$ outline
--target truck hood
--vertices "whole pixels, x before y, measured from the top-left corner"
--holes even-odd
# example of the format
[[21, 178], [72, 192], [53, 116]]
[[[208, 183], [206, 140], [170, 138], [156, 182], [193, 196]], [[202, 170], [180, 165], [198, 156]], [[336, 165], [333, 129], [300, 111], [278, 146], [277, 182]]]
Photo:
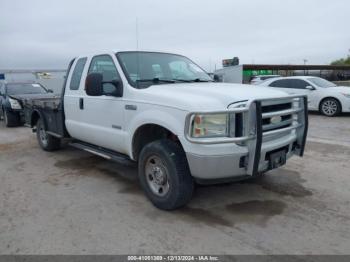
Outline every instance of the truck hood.
[[27, 94], [13, 95], [9, 95], [9, 97], [19, 100], [31, 99], [42, 98], [55, 98], [59, 97], [59, 95], [51, 93], [46, 93], [48, 94]]
[[336, 86], [338, 87], [334, 87], [326, 88], [327, 91], [333, 92], [337, 92], [350, 94], [350, 87], [342, 86]]
[[153, 85], [148, 88], [140, 90], [143, 94], [145, 100], [155, 104], [159, 104], [178, 108], [187, 111], [206, 110], [222, 110], [227, 108], [232, 103], [240, 101], [281, 97], [285, 97], [289, 95], [283, 91], [275, 90], [269, 88], [258, 86], [239, 84], [217, 83], [210, 83], [193, 83], [175, 84]]

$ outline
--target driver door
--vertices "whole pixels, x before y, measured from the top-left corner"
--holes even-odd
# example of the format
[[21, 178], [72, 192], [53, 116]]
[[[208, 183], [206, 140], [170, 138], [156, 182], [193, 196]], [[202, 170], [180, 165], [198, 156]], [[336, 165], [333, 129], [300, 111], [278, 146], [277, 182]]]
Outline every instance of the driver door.
[[[104, 95], [100, 96], [88, 96], [84, 90], [82, 90], [80, 108], [80, 117], [81, 127], [85, 132], [81, 132], [80, 139], [86, 142], [109, 149], [123, 153], [125, 153], [125, 148], [124, 144], [125, 138], [125, 131], [123, 131], [124, 123], [124, 104], [123, 97], [117, 97], [114, 95], [116, 87], [113, 84], [107, 83], [103, 85]], [[113, 59], [110, 55], [100, 55], [92, 57], [87, 74], [94, 73], [100, 73], [103, 77], [103, 81], [108, 81], [117, 80], [122, 83], [121, 79]], [[119, 88], [123, 88], [121, 83]]]

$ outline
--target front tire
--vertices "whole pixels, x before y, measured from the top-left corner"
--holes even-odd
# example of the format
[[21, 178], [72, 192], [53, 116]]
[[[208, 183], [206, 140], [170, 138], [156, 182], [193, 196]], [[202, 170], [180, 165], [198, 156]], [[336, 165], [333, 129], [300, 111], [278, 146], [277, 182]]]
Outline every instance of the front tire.
[[18, 113], [9, 112], [8, 110], [4, 109], [3, 113], [5, 125], [7, 127], [15, 127], [20, 125], [20, 118], [18, 114]]
[[319, 109], [322, 114], [329, 117], [333, 117], [341, 113], [341, 106], [340, 102], [336, 99], [332, 98], [326, 98], [321, 102], [320, 107]]
[[185, 153], [181, 147], [173, 141], [167, 140], [159, 140], [146, 145], [142, 150], [139, 159], [139, 170], [138, 174], [140, 183], [145, 193], [150, 200], [157, 208], [165, 210], [174, 210], [187, 204], [192, 197], [194, 189], [194, 181], [190, 173]]
[[40, 146], [43, 150], [48, 151], [54, 151], [59, 149], [61, 144], [61, 140], [48, 134], [47, 133], [42, 119], [40, 117], [37, 122], [36, 129], [37, 139]]

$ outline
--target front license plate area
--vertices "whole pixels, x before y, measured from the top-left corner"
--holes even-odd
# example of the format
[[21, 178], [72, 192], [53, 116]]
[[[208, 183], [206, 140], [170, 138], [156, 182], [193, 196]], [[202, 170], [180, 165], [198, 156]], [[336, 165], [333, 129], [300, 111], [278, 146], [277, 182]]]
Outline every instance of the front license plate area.
[[282, 151], [279, 151], [272, 153], [269, 154], [269, 170], [274, 169], [284, 165], [285, 163], [286, 165], [286, 151], [284, 150], [280, 150]]

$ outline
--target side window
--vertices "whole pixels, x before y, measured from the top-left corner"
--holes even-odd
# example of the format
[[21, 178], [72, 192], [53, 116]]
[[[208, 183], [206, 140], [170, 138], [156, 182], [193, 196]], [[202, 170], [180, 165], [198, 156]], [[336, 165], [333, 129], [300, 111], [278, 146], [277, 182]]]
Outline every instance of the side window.
[[269, 84], [271, 85], [268, 86], [273, 87], [288, 88], [290, 88], [289, 85], [288, 81], [283, 79], [284, 80], [277, 80]]
[[305, 89], [305, 87], [309, 85], [306, 81], [298, 79], [294, 79], [290, 80], [290, 82], [291, 88], [300, 89]]
[[[120, 77], [118, 73], [117, 69], [112, 59], [109, 55], [102, 55], [98, 56], [95, 56], [92, 60], [89, 69], [89, 73], [101, 73], [103, 77], [103, 81], [107, 81], [118, 80], [120, 81]], [[103, 89], [104, 93], [109, 94], [114, 92], [116, 87], [112, 84], [107, 83], [103, 85]]]
[[73, 72], [70, 83], [70, 89], [73, 90], [78, 90], [79, 88], [80, 83], [82, 75], [87, 59], [88, 58], [80, 58], [77, 62], [73, 71]]

